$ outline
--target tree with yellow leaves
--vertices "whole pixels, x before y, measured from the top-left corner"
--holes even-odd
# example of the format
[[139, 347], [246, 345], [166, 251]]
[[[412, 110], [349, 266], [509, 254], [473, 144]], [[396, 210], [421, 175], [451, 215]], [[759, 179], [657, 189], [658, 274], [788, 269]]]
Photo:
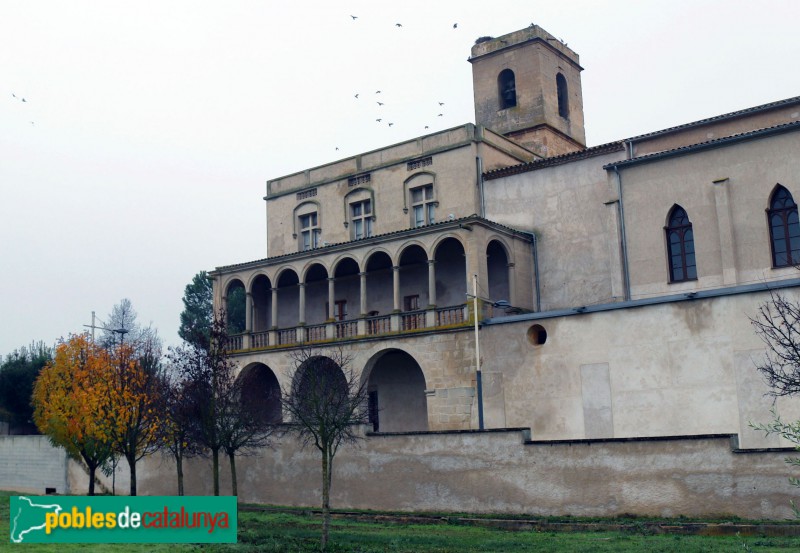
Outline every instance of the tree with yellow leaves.
[[34, 421], [41, 432], [49, 437], [54, 445], [64, 447], [69, 455], [84, 460], [89, 470], [89, 495], [94, 495], [96, 470], [112, 455], [112, 445], [110, 437], [106, 432], [102, 422], [105, 416], [112, 408], [106, 375], [110, 364], [109, 353], [92, 342], [87, 334], [72, 336], [58, 345], [54, 359], [43, 368], [36, 381], [32, 397], [34, 408]]
[[48, 436], [55, 445], [63, 446], [71, 456], [83, 459], [90, 471], [89, 495], [94, 494], [94, 478], [96, 470], [114, 454], [125, 457], [130, 469], [130, 495], [137, 495], [136, 462], [158, 449], [161, 444], [158, 428], [161, 422], [158, 407], [158, 371], [160, 352], [157, 342], [146, 344], [119, 344], [108, 350], [96, 344], [86, 335], [77, 335], [58, 345], [54, 360], [43, 369], [36, 383], [33, 395], [34, 419], [40, 431]]
[[120, 344], [110, 351], [109, 364], [104, 373], [111, 408], [99, 422], [102, 432], [108, 437], [113, 451], [127, 460], [130, 471], [130, 496], [137, 495], [136, 463], [142, 458], [155, 452], [163, 445], [159, 429], [162, 422], [162, 414], [159, 408], [160, 382], [158, 375], [160, 363], [160, 343], [156, 340], [145, 340], [135, 344]]

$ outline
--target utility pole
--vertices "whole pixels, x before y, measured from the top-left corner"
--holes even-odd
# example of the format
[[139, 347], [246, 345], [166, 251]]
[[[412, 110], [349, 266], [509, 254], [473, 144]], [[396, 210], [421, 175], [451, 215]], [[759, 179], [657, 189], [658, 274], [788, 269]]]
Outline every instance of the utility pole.
[[482, 385], [481, 359], [480, 355], [479, 334], [478, 290], [477, 279], [476, 273], [473, 277], [473, 298], [474, 304], [473, 308], [475, 339], [476, 361], [476, 380], [477, 394], [478, 410], [479, 430], [484, 430], [484, 417], [483, 408]]

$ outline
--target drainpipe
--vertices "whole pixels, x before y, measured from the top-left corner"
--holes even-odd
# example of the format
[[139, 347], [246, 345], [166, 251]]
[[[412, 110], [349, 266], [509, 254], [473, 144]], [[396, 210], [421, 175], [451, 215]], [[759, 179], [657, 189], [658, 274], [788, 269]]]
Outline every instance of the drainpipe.
[[537, 312], [541, 311], [540, 298], [540, 287], [539, 272], [538, 257], [537, 236], [532, 232], [519, 230], [518, 232], [526, 235], [531, 238], [532, 262], [534, 276], [533, 291], [535, 299], [535, 311]]
[[626, 236], [624, 210], [622, 178], [617, 166], [615, 164], [613, 168], [616, 175], [618, 198], [618, 208], [620, 220], [621, 244], [622, 262], [623, 266], [624, 292], [624, 300], [628, 301], [631, 299], [630, 288], [630, 279], [628, 261], [627, 243]]
[[480, 156], [476, 156], [476, 162], [477, 180], [479, 196], [479, 215], [483, 218], [485, 218], [485, 208], [484, 185], [482, 165], [482, 160]]

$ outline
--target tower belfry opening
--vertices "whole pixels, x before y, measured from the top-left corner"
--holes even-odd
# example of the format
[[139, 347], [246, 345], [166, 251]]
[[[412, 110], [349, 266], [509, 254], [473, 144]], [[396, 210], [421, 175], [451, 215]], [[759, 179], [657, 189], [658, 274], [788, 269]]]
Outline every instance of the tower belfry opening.
[[538, 26], [533, 26], [497, 38], [481, 37], [473, 47], [469, 61], [472, 65], [476, 123], [511, 138], [545, 158], [585, 149], [585, 137], [579, 56], [561, 41]]

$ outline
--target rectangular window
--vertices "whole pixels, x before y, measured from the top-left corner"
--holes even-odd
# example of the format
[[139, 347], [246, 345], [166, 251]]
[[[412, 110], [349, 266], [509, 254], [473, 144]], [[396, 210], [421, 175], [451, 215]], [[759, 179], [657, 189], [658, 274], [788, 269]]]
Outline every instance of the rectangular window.
[[370, 200], [363, 201], [351, 204], [351, 214], [352, 238], [356, 240], [372, 236], [372, 213]]
[[434, 200], [433, 185], [426, 185], [411, 190], [411, 198], [413, 221], [414, 228], [436, 223], [435, 222], [435, 209], [436, 203]]
[[318, 220], [316, 212], [308, 214], [299, 217], [302, 250], [305, 251], [319, 247], [319, 242], [320, 230], [317, 223]]
[[404, 311], [414, 311], [419, 310], [419, 295], [410, 295], [404, 297]]
[[[337, 321], [343, 321], [347, 319], [347, 300], [339, 300], [334, 302], [334, 314], [333, 318]], [[329, 305], [326, 301], [325, 305], [326, 319], [330, 319], [329, 310]]]

